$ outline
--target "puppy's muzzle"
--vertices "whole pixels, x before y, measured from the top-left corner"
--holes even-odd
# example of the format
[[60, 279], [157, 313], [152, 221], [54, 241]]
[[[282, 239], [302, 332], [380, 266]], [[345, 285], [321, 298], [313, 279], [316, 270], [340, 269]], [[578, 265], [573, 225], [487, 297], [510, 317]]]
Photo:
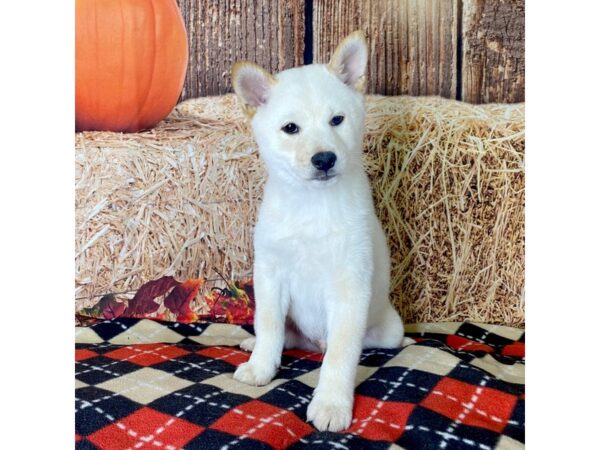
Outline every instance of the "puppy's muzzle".
[[312, 164], [316, 169], [324, 171], [325, 173], [332, 168], [333, 168], [337, 159], [336, 154], [330, 151], [326, 151], [324, 152], [319, 152], [312, 156], [311, 161]]

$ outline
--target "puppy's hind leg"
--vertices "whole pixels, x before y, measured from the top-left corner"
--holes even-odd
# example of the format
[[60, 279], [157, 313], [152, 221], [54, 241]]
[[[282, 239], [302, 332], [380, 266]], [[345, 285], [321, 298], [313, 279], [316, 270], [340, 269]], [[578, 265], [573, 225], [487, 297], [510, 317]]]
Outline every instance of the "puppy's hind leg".
[[[308, 351], [319, 352], [323, 351], [319, 347], [319, 346], [306, 339], [303, 335], [294, 328], [286, 325], [284, 348], [287, 349], [300, 349]], [[256, 341], [255, 336], [244, 339], [240, 344], [240, 348], [245, 351], [253, 351]]]
[[253, 336], [243, 340], [239, 345], [241, 349], [245, 351], [252, 352], [254, 348], [256, 342], [256, 338]]
[[380, 320], [375, 326], [370, 327], [367, 331], [363, 340], [363, 348], [399, 348], [414, 343], [413, 339], [404, 336], [404, 327], [401, 319], [397, 311], [391, 305], [385, 308], [381, 315]]

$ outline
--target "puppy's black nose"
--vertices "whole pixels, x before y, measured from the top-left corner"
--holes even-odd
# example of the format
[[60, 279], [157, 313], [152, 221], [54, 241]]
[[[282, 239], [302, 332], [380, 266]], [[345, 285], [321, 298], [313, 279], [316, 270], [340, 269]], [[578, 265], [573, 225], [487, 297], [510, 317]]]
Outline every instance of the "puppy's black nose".
[[319, 152], [312, 156], [311, 161], [314, 167], [320, 170], [327, 171], [332, 168], [335, 164], [337, 158], [335, 154], [329, 150], [325, 152]]

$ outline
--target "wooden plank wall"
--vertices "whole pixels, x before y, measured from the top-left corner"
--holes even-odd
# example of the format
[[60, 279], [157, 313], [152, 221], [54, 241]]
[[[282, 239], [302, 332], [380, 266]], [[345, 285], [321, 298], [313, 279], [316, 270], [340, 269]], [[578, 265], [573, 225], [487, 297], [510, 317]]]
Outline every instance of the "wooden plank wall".
[[456, 99], [457, 77], [457, 0], [378, 0], [374, 1], [352, 0], [315, 0], [313, 4], [314, 62], [327, 62], [336, 46], [345, 35], [357, 29], [365, 30], [369, 45], [369, 80], [367, 92], [388, 95], [408, 94], [413, 95], [439, 95]]
[[345, 35], [357, 29], [364, 29], [369, 43], [369, 82], [367, 92], [388, 95], [437, 95], [477, 103], [524, 101], [524, 0], [196, 0], [178, 0], [187, 27], [190, 46], [190, 59], [182, 99], [231, 92], [230, 67], [236, 60], [245, 59], [254, 61], [273, 72], [312, 62], [326, 62], [337, 44]]
[[283, 1], [275, 0], [178, 0], [188, 34], [189, 48], [189, 58], [188, 69], [181, 99], [210, 95], [224, 94], [232, 90], [230, 72], [232, 64], [236, 61], [243, 59], [251, 60], [273, 72], [303, 64], [304, 60], [304, 11], [305, 7], [304, 0]]

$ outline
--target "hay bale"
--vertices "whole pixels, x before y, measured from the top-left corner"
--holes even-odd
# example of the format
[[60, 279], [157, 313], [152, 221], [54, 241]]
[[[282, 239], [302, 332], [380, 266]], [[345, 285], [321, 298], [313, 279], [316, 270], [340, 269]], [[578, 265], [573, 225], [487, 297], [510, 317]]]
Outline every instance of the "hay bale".
[[[392, 97], [368, 96], [365, 141], [365, 163], [372, 180], [377, 209], [386, 230], [392, 253], [392, 300], [407, 322], [471, 320], [512, 325], [524, 325], [524, 105], [471, 105], [435, 97]], [[101, 293], [134, 291], [145, 281], [169, 274], [181, 279], [200, 277], [215, 280], [219, 271], [229, 278], [243, 278], [252, 275], [252, 231], [266, 173], [245, 119], [241, 115], [234, 95], [187, 100], [154, 130], [135, 134], [87, 132], [76, 135], [76, 289], [77, 307], [91, 306]]]

